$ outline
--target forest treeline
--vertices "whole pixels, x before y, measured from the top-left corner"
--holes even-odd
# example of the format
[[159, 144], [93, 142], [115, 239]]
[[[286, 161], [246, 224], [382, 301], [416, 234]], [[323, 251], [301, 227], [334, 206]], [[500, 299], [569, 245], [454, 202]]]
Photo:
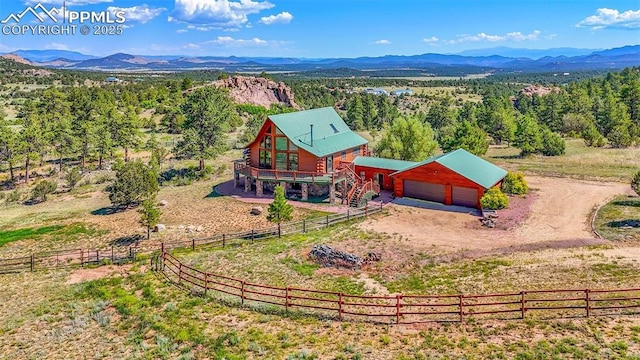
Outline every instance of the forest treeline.
[[[628, 147], [640, 142], [640, 68], [630, 68], [554, 87], [547, 95], [529, 95], [519, 91], [525, 86], [516, 82], [498, 82], [485, 79], [436, 81], [437, 85], [453, 88], [456, 93], [481, 95], [481, 101], [463, 100], [450, 92], [393, 96], [367, 94], [356, 89], [367, 86], [407, 87], [417, 83], [407, 80], [335, 79], [289, 80], [296, 102], [306, 109], [328, 106], [335, 106], [352, 129], [367, 131], [382, 137], [375, 151], [382, 155], [410, 160], [434, 153], [438, 148], [446, 152], [461, 147], [479, 155], [485, 154], [490, 143], [517, 146], [523, 156], [528, 154], [561, 155], [564, 151], [564, 137], [582, 137], [588, 146]], [[282, 105], [274, 105], [268, 109], [260, 106], [234, 104], [225, 91], [207, 87], [190, 92], [185, 91], [204, 81], [188, 77], [125, 82], [121, 84], [80, 86], [72, 73], [74, 86], [59, 85], [22, 92], [4, 84], [3, 99], [16, 107], [17, 115], [9, 120], [0, 112], [0, 166], [8, 171], [10, 184], [16, 182], [15, 169], [20, 168], [28, 182], [30, 168], [46, 161], [55, 161], [59, 171], [64, 171], [65, 164], [75, 162], [83, 172], [87, 167], [102, 168], [105, 161], [121, 153], [124, 161], [128, 161], [132, 150], [147, 149], [158, 166], [172, 153], [173, 157], [198, 160], [202, 169], [204, 162], [228, 148], [227, 134], [244, 124], [243, 131], [237, 139], [240, 146], [253, 138], [267, 115], [293, 110]], [[169, 148], [159, 143], [157, 134], [170, 134], [175, 140]], [[422, 150], [413, 153], [401, 147], [423, 142]], [[26, 66], [12, 69], [19, 74]], [[207, 79], [215, 74], [207, 73]]]

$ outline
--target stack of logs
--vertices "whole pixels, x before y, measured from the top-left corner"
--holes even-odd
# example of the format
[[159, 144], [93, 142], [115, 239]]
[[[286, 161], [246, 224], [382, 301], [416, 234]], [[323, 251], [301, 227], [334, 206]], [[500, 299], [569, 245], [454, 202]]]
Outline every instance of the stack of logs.
[[309, 257], [316, 262], [325, 267], [334, 267], [338, 268], [342, 267], [352, 269], [357, 268], [375, 261], [380, 261], [380, 255], [376, 253], [368, 253], [366, 257], [361, 257], [334, 249], [328, 245], [320, 244], [315, 244], [309, 254]]

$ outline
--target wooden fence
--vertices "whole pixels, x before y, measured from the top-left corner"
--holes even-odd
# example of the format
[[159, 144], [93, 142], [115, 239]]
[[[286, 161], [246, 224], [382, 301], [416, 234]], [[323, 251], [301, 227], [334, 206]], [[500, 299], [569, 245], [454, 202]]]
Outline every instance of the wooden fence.
[[151, 269], [164, 273], [169, 280], [206, 296], [220, 296], [239, 300], [242, 305], [254, 305], [261, 304], [279, 307], [287, 311], [295, 309], [322, 316], [344, 320], [358, 319], [380, 323], [413, 324], [438, 321], [457, 321], [462, 322], [468, 317], [478, 317], [508, 319], [523, 319], [529, 314], [538, 313], [541, 318], [584, 317], [604, 315], [640, 314], [640, 288], [606, 290], [576, 289], [532, 290], [508, 293], [471, 295], [467, 294], [439, 295], [406, 295], [366, 296], [291, 287], [278, 287], [248, 282], [243, 280], [199, 270], [184, 264], [173, 255], [163, 248], [156, 256], [152, 257]]
[[[0, 274], [11, 273], [61, 267], [93, 265], [102, 265], [112, 263], [121, 263], [134, 261], [138, 254], [151, 254], [157, 251], [157, 244], [140, 244], [132, 246], [113, 246], [109, 248], [95, 249], [72, 249], [48, 252], [41, 252], [22, 257], [0, 259]], [[194, 249], [202, 247], [218, 247], [237, 246], [279, 236], [278, 227], [273, 226], [266, 228], [234, 233], [217, 235], [205, 238], [173, 241], [162, 244], [165, 249]], [[366, 206], [359, 209], [350, 209], [344, 213], [332, 214], [321, 217], [282, 224], [280, 228], [280, 235], [302, 233], [327, 227], [342, 222], [364, 217], [382, 210], [382, 205], [373, 207]]]

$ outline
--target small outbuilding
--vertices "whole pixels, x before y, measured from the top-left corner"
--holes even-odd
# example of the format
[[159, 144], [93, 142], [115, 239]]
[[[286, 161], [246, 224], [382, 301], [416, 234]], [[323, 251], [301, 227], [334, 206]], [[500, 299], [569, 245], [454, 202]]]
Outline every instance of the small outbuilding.
[[435, 156], [388, 175], [393, 179], [395, 197], [407, 197], [442, 203], [449, 205], [457, 205], [477, 208], [481, 208], [480, 200], [485, 191], [501, 183], [507, 172], [503, 169], [463, 149], [459, 149], [451, 152]]

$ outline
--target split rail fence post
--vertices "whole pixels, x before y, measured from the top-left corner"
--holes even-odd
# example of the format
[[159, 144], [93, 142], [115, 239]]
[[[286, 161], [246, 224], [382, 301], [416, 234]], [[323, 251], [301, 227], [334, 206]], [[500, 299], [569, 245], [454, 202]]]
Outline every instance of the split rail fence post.
[[343, 312], [342, 306], [343, 302], [343, 293], [339, 293], [338, 308], [338, 314], [339, 320], [343, 320], [342, 312]]
[[81, 254], [80, 255], [81, 267], [84, 267], [84, 253], [83, 249], [80, 249]]
[[302, 226], [302, 232], [305, 233], [306, 233], [306, 222], [304, 218], [302, 221], [303, 228]]
[[326, 215], [326, 219], [325, 224], [326, 222], [326, 227], [330, 226], [329, 225], [329, 215]]
[[288, 287], [286, 287], [285, 292], [285, 311], [288, 312], [289, 306], [289, 296], [290, 288]]
[[401, 311], [400, 313], [402, 295], [396, 295], [396, 324], [398, 324], [400, 323], [400, 319]]
[[241, 305], [243, 305], [244, 307], [245, 293], [245, 281], [242, 281], [241, 286]]
[[179, 263], [178, 270], [178, 278], [179, 276], [178, 283], [181, 284], [182, 284], [182, 272], [181, 268], [182, 266], [182, 262], [177, 262]]
[[525, 317], [526, 308], [525, 305], [526, 301], [525, 300], [525, 296], [526, 292], [525, 291], [521, 291], [521, 318], [524, 319]]
[[380, 209], [378, 210], [382, 211], [383, 207], [383, 203], [381, 200], [380, 205]]
[[30, 269], [32, 273], [34, 270], [34, 256], [35, 255], [31, 254], [30, 259]]
[[251, 240], [253, 243], [254, 239], [255, 235], [254, 236], [254, 231], [252, 228], [251, 233]]
[[195, 251], [195, 239], [192, 239], [192, 251]]
[[369, 216], [368, 215], [368, 204], [365, 204], [365, 217]]
[[114, 254], [114, 246], [112, 246], [111, 249], [111, 259], [112, 265], [115, 261]]
[[347, 220], [348, 222], [350, 218], [350, 214], [348, 208], [347, 210]]
[[222, 248], [225, 248], [226, 238], [225, 234], [223, 232], [222, 239]]
[[96, 263], [97, 265], [100, 261], [99, 255], [99, 251], [100, 250], [96, 249]]
[[586, 307], [585, 305], [586, 311], [586, 316], [589, 317], [590, 317], [590, 291], [591, 290], [587, 289], [585, 291], [585, 297]]
[[461, 324], [463, 321], [463, 314], [464, 316], [463, 307], [464, 305], [463, 300], [463, 296], [461, 293], [459, 296], [459, 317]]
[[205, 275], [204, 280], [204, 294], [205, 300], [207, 296], [208, 282], [208, 273], [206, 272], [203, 274]]

